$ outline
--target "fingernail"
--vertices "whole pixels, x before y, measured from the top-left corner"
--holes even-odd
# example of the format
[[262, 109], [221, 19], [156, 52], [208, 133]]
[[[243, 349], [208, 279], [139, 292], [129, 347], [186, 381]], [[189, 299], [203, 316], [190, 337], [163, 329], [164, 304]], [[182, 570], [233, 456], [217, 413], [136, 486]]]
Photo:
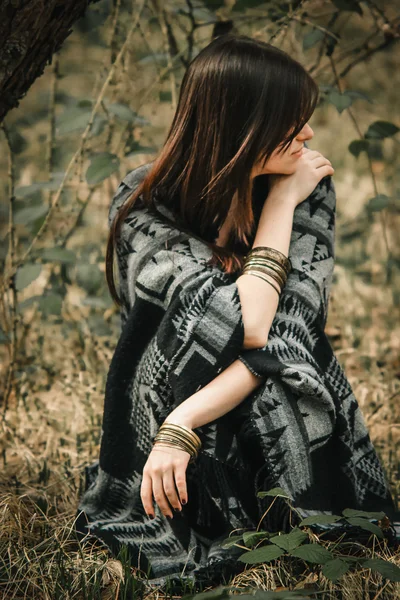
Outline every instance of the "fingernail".
[[174, 511], [177, 512], [181, 512], [181, 509], [177, 508], [174, 508]]
[[182, 500], [181, 503], [183, 505], [187, 504], [186, 503], [186, 500]]
[[155, 516], [153, 515], [148, 515], [149, 519], [154, 519]]
[[173, 515], [166, 515], [169, 520], [170, 518], [170, 521], [173, 517]]

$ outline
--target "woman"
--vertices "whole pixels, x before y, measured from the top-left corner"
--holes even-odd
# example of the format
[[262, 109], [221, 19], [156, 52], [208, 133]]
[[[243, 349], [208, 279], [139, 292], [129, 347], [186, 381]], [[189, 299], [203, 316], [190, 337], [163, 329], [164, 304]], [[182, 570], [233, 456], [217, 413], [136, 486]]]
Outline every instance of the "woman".
[[[77, 529], [102, 541], [116, 554], [125, 545], [133, 563], [157, 583], [178, 578], [215, 583], [245, 567], [235, 559], [244, 550], [219, 546], [233, 529], [262, 527], [271, 531], [288, 531], [298, 518], [316, 512], [336, 513], [346, 508], [381, 510], [392, 516], [394, 508], [390, 491], [352, 390], [324, 333], [334, 264], [335, 192], [331, 177], [334, 170], [329, 160], [305, 144], [314, 134], [308, 123], [318, 100], [318, 86], [299, 63], [274, 46], [231, 34], [214, 39], [189, 65], [182, 82], [179, 103], [164, 146], [156, 160], [129, 173], [118, 188], [109, 212], [110, 234], [107, 249], [107, 278], [112, 296], [121, 308], [121, 334], [107, 376], [100, 459], [87, 470], [86, 490], [80, 502]], [[298, 512], [294, 514], [283, 499], [259, 498], [256, 492], [283, 487]], [[113, 277], [113, 249], [117, 254], [119, 295]]]

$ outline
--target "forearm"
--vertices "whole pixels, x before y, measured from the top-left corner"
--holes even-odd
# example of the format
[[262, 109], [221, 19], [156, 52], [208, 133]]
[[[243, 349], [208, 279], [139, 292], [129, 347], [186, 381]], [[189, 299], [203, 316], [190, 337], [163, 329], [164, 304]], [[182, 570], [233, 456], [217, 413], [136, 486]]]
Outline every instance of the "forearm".
[[[279, 296], [274, 288], [259, 278], [251, 274], [241, 274], [236, 281], [239, 288], [245, 332], [245, 348], [251, 348], [253, 339], [256, 347], [264, 347], [278, 306]], [[253, 244], [253, 248], [260, 246], [265, 246], [273, 248], [288, 256], [295, 208], [295, 203], [290, 199], [286, 199], [272, 192], [268, 196], [261, 214]], [[272, 284], [276, 285], [274, 279], [266, 275]]]
[[194, 429], [211, 422], [229, 412], [238, 405], [265, 380], [256, 376], [238, 359], [234, 362], [207, 385], [184, 401], [168, 415], [164, 422], [181, 424]]

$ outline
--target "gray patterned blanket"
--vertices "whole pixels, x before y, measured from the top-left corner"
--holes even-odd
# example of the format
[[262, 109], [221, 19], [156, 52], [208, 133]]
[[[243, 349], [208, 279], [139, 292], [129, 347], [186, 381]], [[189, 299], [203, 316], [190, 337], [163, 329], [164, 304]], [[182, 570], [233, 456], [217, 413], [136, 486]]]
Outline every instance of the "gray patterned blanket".
[[[369, 436], [360, 408], [324, 331], [334, 264], [335, 214], [336, 197], [332, 177], [325, 177], [305, 201], [296, 206], [289, 254], [293, 267], [282, 293], [266, 347], [254, 350], [243, 350], [244, 330], [236, 277], [206, 263], [212, 254], [206, 244], [178, 230], [162, 217], [174, 218], [170, 210], [158, 202], [159, 217], [140, 204], [125, 220], [117, 250], [120, 293], [122, 299], [121, 330], [107, 377], [99, 461], [86, 468], [86, 487], [78, 507], [77, 531], [102, 541], [116, 555], [124, 546], [132, 563], [156, 583], [176, 578], [216, 583], [245, 567], [235, 559], [242, 548], [221, 549], [220, 542], [235, 528], [255, 529], [272, 499], [257, 497], [257, 492], [279, 486], [287, 492], [301, 517], [323, 512], [336, 514], [346, 508], [384, 511], [392, 519], [395, 510], [387, 479]], [[155, 502], [156, 518], [151, 521], [146, 517], [140, 498], [141, 475], [152, 446], [152, 439], [165, 418], [176, 406], [212, 380], [238, 358], [264, 382], [236, 408], [220, 418], [196, 430], [204, 445], [198, 459], [187, 467], [188, 503], [171, 522], [164, 517]], [[287, 532], [297, 517], [279, 497], [261, 522], [264, 529]], [[121, 182], [110, 206], [109, 224], [152, 163], [131, 171]], [[255, 180], [253, 191], [255, 214], [266, 199], [266, 181], [263, 175]]]

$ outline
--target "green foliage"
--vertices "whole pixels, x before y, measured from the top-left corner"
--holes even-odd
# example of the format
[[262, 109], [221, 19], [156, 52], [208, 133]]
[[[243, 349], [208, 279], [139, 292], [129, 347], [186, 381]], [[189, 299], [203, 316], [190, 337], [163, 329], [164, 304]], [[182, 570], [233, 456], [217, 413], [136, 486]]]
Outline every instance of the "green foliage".
[[325, 548], [321, 545], [317, 543], [311, 543], [299, 547], [290, 552], [291, 555], [302, 559], [310, 563], [323, 564], [332, 559], [333, 557], [332, 553]]
[[[380, 539], [384, 538], [382, 530], [378, 525], [371, 523], [369, 519], [379, 521], [385, 517], [385, 513], [381, 511], [367, 511], [347, 508], [343, 510], [342, 515], [317, 514], [301, 519], [299, 526], [293, 527], [289, 533], [272, 533], [268, 531], [249, 531], [230, 537], [220, 543], [223, 548], [228, 548], [235, 545], [241, 548], [243, 544], [250, 549], [239, 556], [238, 560], [247, 564], [258, 564], [269, 563], [278, 559], [283, 560], [287, 557], [298, 558], [308, 563], [321, 566], [322, 573], [329, 579], [334, 582], [338, 580], [351, 568], [361, 567], [374, 569], [393, 581], [398, 581], [400, 569], [391, 563], [382, 559], [378, 560], [342, 555], [340, 542], [335, 545], [333, 550], [328, 549], [320, 542], [310, 541], [308, 532], [301, 528], [316, 525], [339, 524], [339, 520], [349, 525], [369, 531]], [[283, 498], [290, 509], [294, 510], [288, 495], [282, 488], [277, 487], [267, 491], [258, 492], [258, 497]]]
[[21, 266], [17, 271], [15, 281], [15, 286], [18, 291], [20, 291], [26, 287], [31, 283], [38, 278], [41, 272], [42, 268], [41, 264], [33, 263], [28, 263]]
[[349, 144], [348, 149], [351, 154], [357, 158], [361, 153], [362, 152], [368, 152], [369, 145], [368, 140], [354, 140]]
[[385, 560], [377, 558], [368, 559], [363, 562], [363, 567], [369, 568], [378, 572], [385, 578], [396, 582], [400, 582], [400, 568], [396, 565]]
[[387, 195], [383, 194], [378, 194], [378, 195], [368, 200], [368, 202], [366, 206], [366, 210], [369, 212], [378, 212], [382, 210], [388, 206], [390, 202], [390, 198]]
[[119, 169], [120, 163], [119, 158], [114, 154], [107, 152], [103, 152], [92, 156], [90, 164], [86, 172], [86, 180], [89, 185], [97, 185], [113, 173]]
[[65, 248], [59, 247], [54, 247], [52, 248], [46, 248], [42, 250], [41, 256], [43, 261], [48, 262], [58, 262], [68, 264], [74, 263], [76, 261], [76, 257], [75, 253], [71, 250]]
[[337, 515], [321, 514], [319, 515], [313, 515], [305, 518], [300, 522], [300, 526], [310, 525], [317, 524], [328, 524], [333, 523], [343, 518]]
[[302, 544], [308, 538], [308, 534], [296, 527], [288, 534], [281, 534], [270, 538], [270, 542], [289, 552], [290, 552]]
[[261, 498], [268, 496], [276, 497], [280, 497], [288, 499], [291, 497], [281, 488], [279, 486], [268, 491], [261, 491], [257, 493], [257, 496]]
[[239, 556], [238, 560], [250, 564], [267, 563], [283, 555], [285, 551], [279, 547], [275, 545], [268, 545], [256, 549], [252, 551], [247, 552]]
[[400, 131], [400, 128], [394, 124], [390, 122], [384, 121], [374, 121], [369, 127], [365, 135], [365, 139], [382, 139], [386, 138], [391, 137]]
[[[56, 133], [59, 135], [64, 135], [76, 132], [84, 131], [89, 123], [92, 111], [91, 103], [88, 101], [84, 101], [84, 102], [72, 107], [65, 109], [63, 113], [56, 118]], [[93, 136], [98, 135], [102, 132], [107, 121], [105, 117], [96, 113], [92, 123], [91, 133]]]
[[324, 38], [325, 34], [321, 29], [313, 28], [312, 30], [303, 37], [303, 50], [307, 50], [315, 45]]
[[324, 576], [334, 582], [338, 580], [348, 571], [350, 567], [350, 563], [343, 560], [339, 558], [336, 558], [329, 560], [324, 563], [321, 570]]

